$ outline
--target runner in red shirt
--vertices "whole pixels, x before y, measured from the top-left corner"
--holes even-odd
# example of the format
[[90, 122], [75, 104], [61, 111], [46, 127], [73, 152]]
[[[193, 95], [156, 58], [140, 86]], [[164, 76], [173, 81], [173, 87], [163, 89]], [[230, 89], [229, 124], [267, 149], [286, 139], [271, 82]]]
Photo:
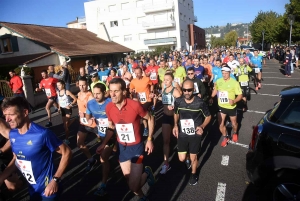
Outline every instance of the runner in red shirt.
[[[159, 66], [156, 65], [154, 59], [150, 59], [149, 65], [145, 71], [145, 75], [148, 77], [150, 77], [150, 81], [151, 80], [155, 90], [150, 92], [155, 94], [155, 97], [157, 97], [158, 93], [157, 88], [158, 90], [159, 82], [159, 77], [158, 72]], [[154, 113], [156, 103], [158, 98], [153, 98], [153, 105], [151, 109], [152, 109], [152, 113]]]
[[56, 101], [57, 100], [56, 85], [56, 84], [58, 80], [56, 78], [52, 78], [48, 76], [48, 74], [46, 70], [43, 70], [41, 73], [43, 79], [41, 81], [39, 85], [39, 88], [35, 88], [37, 92], [42, 90], [42, 88], [43, 88], [45, 92], [48, 99], [48, 101], [45, 108], [47, 112], [48, 116], [48, 123], [44, 126], [48, 127], [52, 126], [51, 117], [51, 111], [50, 109], [52, 105], [54, 105], [57, 111], [58, 105]]
[[[126, 98], [126, 82], [120, 78], [114, 78], [109, 85], [109, 90], [112, 101], [106, 107], [106, 114], [108, 118], [108, 123], [109, 125], [103, 142], [97, 149], [97, 153], [100, 154], [109, 140], [114, 134], [115, 128], [117, 132], [117, 137], [119, 144], [119, 156], [120, 166], [124, 175], [127, 180], [130, 190], [140, 197], [143, 201], [147, 199], [141, 189], [146, 182], [146, 180], [151, 187], [155, 183], [155, 179], [150, 167], [146, 166], [143, 172], [143, 153], [148, 151], [148, 156], [153, 150], [153, 144], [152, 139], [154, 127], [154, 118], [145, 110], [143, 108], [139, 102]], [[144, 143], [140, 131], [140, 119], [142, 118], [148, 120], [149, 130], [149, 134], [147, 142], [144, 149]]]
[[24, 95], [23, 88], [22, 90], [23, 84], [22, 80], [19, 76], [18, 77], [12, 69], [11, 71], [10, 69], [9, 74], [11, 78], [9, 82], [7, 82], [7, 83], [12, 90], [13, 92], [13, 97], [19, 96], [24, 97], [25, 97]]

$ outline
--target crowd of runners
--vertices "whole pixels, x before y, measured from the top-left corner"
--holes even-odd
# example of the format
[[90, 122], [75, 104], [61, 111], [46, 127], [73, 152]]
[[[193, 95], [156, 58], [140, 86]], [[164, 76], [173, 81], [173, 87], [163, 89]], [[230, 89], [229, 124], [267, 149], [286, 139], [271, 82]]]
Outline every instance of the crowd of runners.
[[[4, 138], [8, 139], [0, 150], [1, 155], [5, 152], [11, 155], [10, 146], [12, 151], [11, 162], [8, 162], [0, 175], [0, 185], [5, 182], [7, 189], [12, 190], [18, 189], [22, 183], [28, 182], [30, 195], [32, 200], [53, 200], [58, 199], [60, 191], [60, 180], [71, 158], [72, 153], [69, 147], [70, 126], [73, 107], [78, 107], [78, 115], [79, 125], [77, 133], [77, 146], [83, 152], [87, 159], [85, 172], [89, 172], [99, 161], [102, 165], [101, 183], [94, 193], [97, 197], [107, 195], [106, 187], [110, 169], [109, 158], [113, 152], [117, 152], [121, 169], [128, 183], [129, 189], [137, 195], [141, 201], [148, 200], [141, 189], [146, 182], [150, 186], [154, 185], [156, 180], [151, 168], [143, 165], [144, 153], [151, 154], [155, 146], [162, 146], [153, 143], [153, 136], [157, 103], [161, 102], [163, 106], [162, 131], [163, 143], [163, 164], [160, 174], [166, 174], [171, 167], [169, 163], [170, 139], [173, 134], [177, 139], [178, 157], [191, 171], [189, 185], [196, 185], [198, 180], [196, 172], [198, 162], [197, 157], [201, 147], [201, 138], [212, 118], [217, 118], [222, 138], [220, 146], [226, 147], [229, 141], [238, 142], [237, 104], [241, 105], [241, 110], [247, 112], [247, 101], [250, 91], [249, 82], [253, 81], [255, 85], [253, 90], [259, 90], [262, 86], [262, 78], [264, 58], [256, 49], [252, 54], [249, 50], [229, 49], [181, 51], [164, 52], [154, 57], [148, 55], [132, 58], [128, 56], [114, 68], [111, 62], [106, 68], [103, 64], [93, 65], [92, 61], [87, 61], [80, 70], [76, 85], [79, 89], [79, 94], [73, 94], [70, 90], [70, 80], [67, 68], [63, 69], [64, 77], [55, 76], [52, 66], [42, 72], [42, 80], [35, 91], [44, 91], [48, 99], [46, 107], [49, 122], [45, 126], [52, 127], [50, 107], [54, 106], [61, 115], [66, 137], [62, 142], [49, 128], [45, 128], [30, 121], [29, 116], [31, 109], [24, 96], [19, 78], [13, 71], [10, 72], [11, 80], [8, 84], [13, 89], [14, 97], [3, 99], [2, 110], [5, 118], [0, 120], [0, 132]], [[94, 135], [100, 144], [96, 151], [99, 156], [94, 158], [85, 142], [87, 135]], [[58, 168], [53, 166], [53, 151], [62, 155]], [[225, 126], [229, 121], [232, 126], [232, 133], [228, 133]], [[18, 177], [19, 171], [24, 175], [23, 180]]]

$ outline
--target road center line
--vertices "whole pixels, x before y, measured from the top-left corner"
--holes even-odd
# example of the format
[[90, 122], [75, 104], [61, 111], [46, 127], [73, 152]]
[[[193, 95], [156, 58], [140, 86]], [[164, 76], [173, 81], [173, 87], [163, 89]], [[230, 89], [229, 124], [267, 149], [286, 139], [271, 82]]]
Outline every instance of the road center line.
[[264, 80], [266, 78], [267, 79], [271, 78], [269, 79], [284, 79], [288, 80], [293, 79], [300, 79], [298, 78], [292, 78], [278, 77], [263, 77]]
[[228, 143], [240, 146], [244, 148], [247, 148], [248, 150], [249, 146], [244, 144], [238, 143], [232, 142], [234, 141], [229, 141]]
[[[265, 85], [268, 86], [274, 86], [287, 87], [292, 85], [283, 85], [273, 84], [269, 84], [263, 83], [264, 87]], [[250, 84], [254, 85], [253, 82], [250, 82]]]
[[279, 97], [279, 93], [278, 95], [272, 94], [268, 94], [256, 93], [258, 94], [254, 93], [251, 93], [251, 95], [259, 95], [266, 96]]
[[215, 201], [224, 201], [225, 199], [226, 183], [222, 183], [218, 182], [217, 192]]
[[222, 158], [221, 165], [226, 166], [228, 166], [229, 162], [229, 156], [227, 155], [222, 155]]

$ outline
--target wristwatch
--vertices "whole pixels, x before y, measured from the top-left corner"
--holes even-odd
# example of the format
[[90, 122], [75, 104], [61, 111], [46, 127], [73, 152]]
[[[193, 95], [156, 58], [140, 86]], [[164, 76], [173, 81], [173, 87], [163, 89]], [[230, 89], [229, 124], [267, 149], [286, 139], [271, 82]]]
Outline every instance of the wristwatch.
[[53, 179], [56, 183], [60, 183], [61, 179], [62, 178], [57, 177], [53, 177]]

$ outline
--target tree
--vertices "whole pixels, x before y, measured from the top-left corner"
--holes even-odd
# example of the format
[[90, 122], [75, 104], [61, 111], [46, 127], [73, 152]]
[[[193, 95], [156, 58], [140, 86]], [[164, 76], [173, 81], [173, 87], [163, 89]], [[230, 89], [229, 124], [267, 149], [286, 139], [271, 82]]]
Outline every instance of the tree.
[[257, 43], [261, 43], [263, 38], [262, 31], [265, 31], [264, 38], [265, 43], [269, 43], [274, 44], [272, 43], [277, 42], [280, 35], [280, 28], [282, 20], [281, 21], [282, 16], [277, 13], [272, 11], [268, 11], [266, 12], [260, 11], [253, 21], [251, 27], [250, 25], [249, 29], [251, 33], [253, 42]]
[[234, 31], [231, 31], [225, 34], [224, 41], [226, 46], [236, 46], [236, 42], [238, 38], [238, 36], [237, 32], [233, 30]]
[[294, 15], [295, 19], [292, 26], [292, 40], [293, 42], [300, 41], [300, 0], [290, 0], [290, 3], [285, 5], [285, 12], [283, 16], [282, 17], [280, 25], [280, 31], [279, 40], [280, 42], [284, 42], [287, 40], [289, 40], [290, 26], [289, 21], [289, 15]]

